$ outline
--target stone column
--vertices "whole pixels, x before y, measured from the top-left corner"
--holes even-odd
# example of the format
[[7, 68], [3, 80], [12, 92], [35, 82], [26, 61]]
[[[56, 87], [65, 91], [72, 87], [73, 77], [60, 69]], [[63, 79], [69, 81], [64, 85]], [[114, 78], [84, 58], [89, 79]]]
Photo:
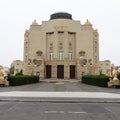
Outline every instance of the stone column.
[[65, 65], [64, 66], [64, 78], [67, 79], [69, 78], [69, 65], [67, 64]]
[[52, 66], [52, 76], [50, 77], [54, 78], [57, 78], [57, 65], [55, 64], [53, 65]]

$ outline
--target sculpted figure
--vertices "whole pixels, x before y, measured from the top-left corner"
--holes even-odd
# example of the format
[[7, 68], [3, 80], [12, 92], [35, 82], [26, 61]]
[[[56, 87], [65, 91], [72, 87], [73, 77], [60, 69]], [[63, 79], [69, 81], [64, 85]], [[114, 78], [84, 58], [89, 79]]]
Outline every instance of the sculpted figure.
[[2, 70], [0, 68], [0, 85], [3, 85], [4, 83], [4, 75]]
[[8, 83], [7, 79], [4, 78], [4, 74], [1, 68], [0, 70], [0, 85], [9, 86], [9, 81]]
[[2, 70], [0, 68], [0, 80], [4, 79], [4, 74]]
[[112, 73], [113, 77], [113, 80], [118, 80], [117, 76], [118, 74], [117, 68], [115, 66]]

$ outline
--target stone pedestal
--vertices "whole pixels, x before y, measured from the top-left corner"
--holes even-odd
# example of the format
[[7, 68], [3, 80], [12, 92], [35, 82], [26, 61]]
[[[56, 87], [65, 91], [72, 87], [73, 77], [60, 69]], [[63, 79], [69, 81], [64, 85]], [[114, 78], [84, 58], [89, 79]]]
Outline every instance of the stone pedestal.
[[113, 87], [120, 86], [120, 80], [115, 77], [112, 79], [114, 80], [110, 79], [110, 81], [108, 83], [108, 87]]
[[115, 66], [112, 73], [113, 75], [113, 81], [110, 77], [110, 81], [108, 83], [108, 87], [115, 87], [120, 86], [120, 80], [117, 78], [118, 72], [116, 67]]

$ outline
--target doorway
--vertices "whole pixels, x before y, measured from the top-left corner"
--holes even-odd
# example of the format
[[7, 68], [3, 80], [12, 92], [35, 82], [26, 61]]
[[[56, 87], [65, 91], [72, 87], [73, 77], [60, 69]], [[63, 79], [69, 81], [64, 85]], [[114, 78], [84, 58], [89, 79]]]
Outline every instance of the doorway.
[[51, 73], [52, 69], [51, 65], [46, 65], [46, 78], [51, 78], [51, 75], [52, 71]]
[[57, 77], [58, 79], [61, 78], [63, 79], [64, 77], [64, 65], [57, 65]]
[[75, 65], [70, 65], [70, 79], [74, 79], [75, 77]]

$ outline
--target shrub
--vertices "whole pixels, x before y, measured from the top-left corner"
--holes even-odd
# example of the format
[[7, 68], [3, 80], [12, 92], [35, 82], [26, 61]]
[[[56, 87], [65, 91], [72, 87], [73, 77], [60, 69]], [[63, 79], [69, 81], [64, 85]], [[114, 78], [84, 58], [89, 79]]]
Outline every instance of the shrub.
[[20, 73], [16, 73], [16, 77], [17, 75], [21, 75], [22, 76], [24, 74]]
[[109, 77], [104, 75], [86, 75], [88, 76], [83, 76], [82, 79], [82, 83], [86, 83], [86, 84], [98, 86], [103, 87], [107, 87], [107, 83], [109, 82]]
[[120, 72], [118, 75], [118, 79], [120, 80]]
[[39, 76], [28, 76], [19, 75], [15, 76], [9, 76], [8, 79], [9, 83], [10, 81], [10, 86], [17, 86], [26, 84], [37, 83], [39, 82]]

